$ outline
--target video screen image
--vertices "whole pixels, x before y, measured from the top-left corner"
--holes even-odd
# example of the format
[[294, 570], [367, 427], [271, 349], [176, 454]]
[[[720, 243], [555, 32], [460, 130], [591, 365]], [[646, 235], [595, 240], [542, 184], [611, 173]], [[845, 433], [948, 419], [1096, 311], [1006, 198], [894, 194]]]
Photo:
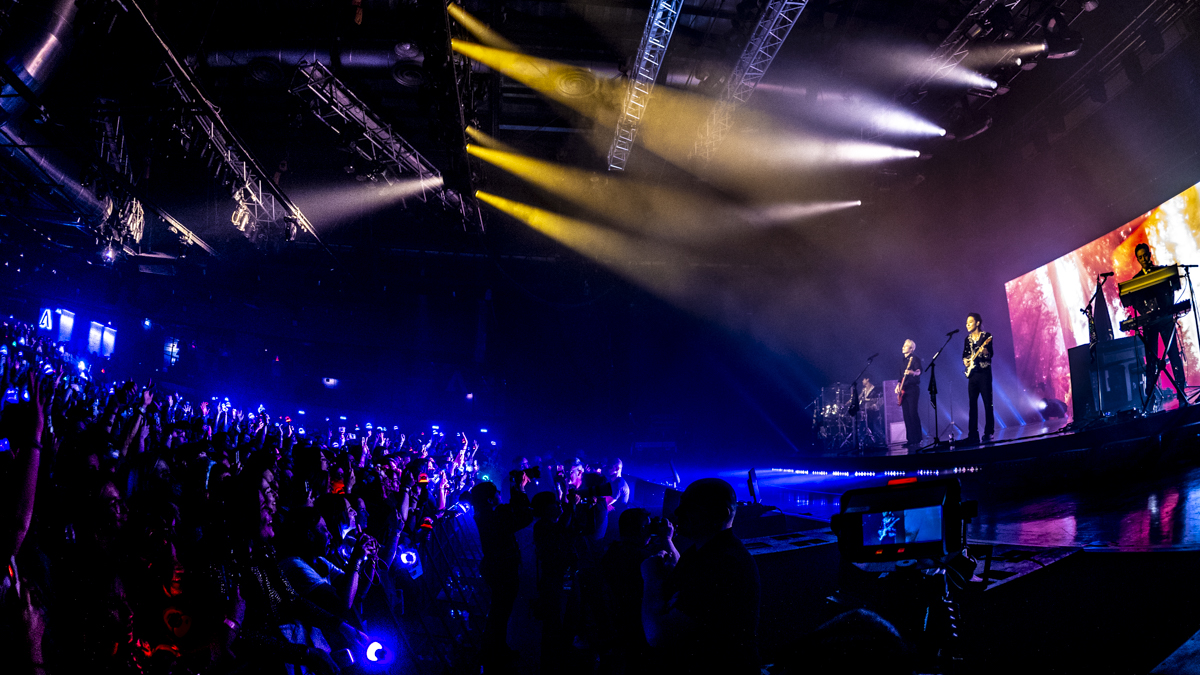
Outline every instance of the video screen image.
[[873, 546], [889, 544], [934, 542], [942, 540], [942, 508], [941, 505], [893, 511], [863, 514], [863, 546]]
[[[1167, 202], [1076, 250], [1007, 283], [1006, 292], [1012, 327], [1017, 375], [1026, 392], [1033, 397], [1059, 399], [1071, 406], [1071, 388], [1068, 349], [1090, 342], [1087, 318], [1081, 311], [1095, 292], [1097, 276], [1110, 271], [1114, 274], [1104, 286], [1104, 296], [1116, 339], [1134, 334], [1120, 331], [1119, 324], [1131, 315], [1119, 300], [1117, 283], [1129, 280], [1141, 269], [1135, 257], [1135, 246], [1147, 243], [1157, 265], [1200, 264], [1200, 188], [1198, 183]], [[1189, 314], [1176, 322], [1188, 383], [1200, 382], [1200, 349], [1193, 319]], [[1176, 302], [1187, 298], [1187, 285], [1185, 281], [1175, 298]], [[1167, 376], [1162, 374], [1158, 384], [1171, 389]]]

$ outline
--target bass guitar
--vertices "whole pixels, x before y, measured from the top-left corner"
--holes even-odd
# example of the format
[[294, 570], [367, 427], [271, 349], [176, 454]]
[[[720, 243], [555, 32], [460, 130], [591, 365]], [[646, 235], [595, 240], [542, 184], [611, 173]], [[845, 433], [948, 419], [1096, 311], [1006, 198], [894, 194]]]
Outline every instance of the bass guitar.
[[992, 338], [990, 335], [972, 354], [968, 360], [967, 368], [964, 373], [968, 378], [975, 367], [975, 361], [978, 356], [981, 355], [986, 346], [991, 342]]
[[897, 404], [902, 406], [905, 393], [904, 389], [904, 385], [906, 381], [908, 372], [911, 366], [913, 358], [914, 357], [910, 356], [907, 363], [901, 380], [897, 387], [898, 388], [897, 395]]

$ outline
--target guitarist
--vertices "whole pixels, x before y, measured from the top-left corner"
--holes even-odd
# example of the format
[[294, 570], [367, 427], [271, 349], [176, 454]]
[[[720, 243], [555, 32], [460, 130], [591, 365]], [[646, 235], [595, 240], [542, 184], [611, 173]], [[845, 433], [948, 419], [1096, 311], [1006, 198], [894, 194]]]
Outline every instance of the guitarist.
[[914, 341], [910, 339], [904, 342], [902, 348], [902, 377], [895, 390], [902, 408], [906, 431], [907, 445], [911, 447], [919, 445], [923, 438], [922, 427], [918, 412], [918, 406], [920, 395], [920, 380], [922, 365], [920, 358], [915, 356], [916, 345]]
[[966, 323], [967, 335], [964, 340], [963, 363], [968, 369], [969, 416], [968, 429], [969, 434], [963, 443], [967, 445], [979, 445], [977, 399], [982, 396], [985, 413], [985, 422], [983, 442], [991, 442], [994, 432], [993, 396], [991, 363], [994, 351], [991, 334], [982, 330], [982, 317], [977, 313], [969, 313]]

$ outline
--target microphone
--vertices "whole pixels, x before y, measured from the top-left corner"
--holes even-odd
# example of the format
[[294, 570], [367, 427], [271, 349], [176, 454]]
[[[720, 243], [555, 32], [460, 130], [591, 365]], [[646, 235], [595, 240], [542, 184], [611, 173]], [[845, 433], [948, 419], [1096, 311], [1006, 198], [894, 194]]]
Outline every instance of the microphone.
[[959, 330], [961, 329], [956, 329], [946, 334], [946, 337], [951, 337], [961, 331]]
[[1104, 278], [1113, 276], [1114, 272], [1110, 271], [1110, 272], [1103, 273], [1099, 275], [1100, 278]]
[[878, 354], [880, 353], [875, 353], [875, 354], [871, 356], [867, 359], [867, 363], [872, 363], [873, 359], [880, 355]]

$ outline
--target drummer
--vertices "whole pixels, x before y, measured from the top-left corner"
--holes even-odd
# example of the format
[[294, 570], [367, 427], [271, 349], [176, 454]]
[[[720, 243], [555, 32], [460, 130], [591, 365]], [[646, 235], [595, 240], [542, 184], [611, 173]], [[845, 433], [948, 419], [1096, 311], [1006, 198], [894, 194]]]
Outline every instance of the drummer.
[[877, 409], [883, 392], [871, 382], [870, 378], [864, 376], [861, 381], [860, 398], [860, 406], [869, 409]]
[[862, 409], [866, 411], [866, 419], [868, 430], [878, 438], [882, 439], [883, 426], [882, 421], [882, 390], [873, 383], [869, 377], [864, 376], [861, 381], [859, 397], [859, 402]]

